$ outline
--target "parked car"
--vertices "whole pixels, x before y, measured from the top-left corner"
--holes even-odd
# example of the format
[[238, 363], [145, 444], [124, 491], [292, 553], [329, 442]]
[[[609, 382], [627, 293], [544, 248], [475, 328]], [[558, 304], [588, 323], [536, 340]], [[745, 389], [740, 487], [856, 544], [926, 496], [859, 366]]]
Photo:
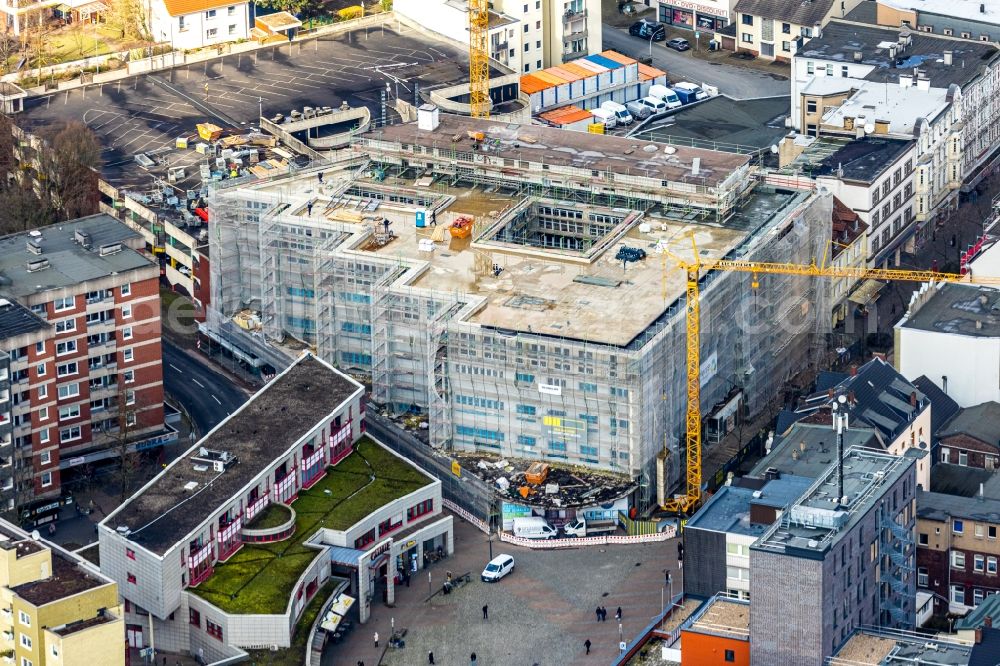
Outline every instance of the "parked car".
[[664, 44], [669, 48], [682, 52], [690, 49], [690, 44], [686, 39], [680, 38], [674, 38], [668, 41]]
[[514, 560], [512, 556], [504, 554], [500, 554], [492, 559], [487, 565], [481, 575], [482, 582], [494, 582], [498, 581], [512, 571], [514, 567]]
[[643, 19], [630, 26], [629, 31], [629, 35], [640, 37], [644, 39], [655, 41], [664, 41], [666, 38], [666, 32], [665, 27], [661, 24], [654, 22], [647, 21]]
[[664, 113], [668, 110], [668, 104], [660, 98], [651, 96], [647, 96], [638, 102], [647, 110], [647, 115], [652, 115]]

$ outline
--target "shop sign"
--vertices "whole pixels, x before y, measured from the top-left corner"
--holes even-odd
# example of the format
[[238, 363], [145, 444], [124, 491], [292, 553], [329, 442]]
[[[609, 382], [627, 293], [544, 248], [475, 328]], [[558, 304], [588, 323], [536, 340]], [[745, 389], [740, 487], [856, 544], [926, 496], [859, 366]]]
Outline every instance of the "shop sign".
[[687, 0], [670, 0], [669, 5], [678, 8], [693, 10], [700, 14], [709, 14], [725, 18], [728, 18], [728, 10], [721, 8], [705, 5]]

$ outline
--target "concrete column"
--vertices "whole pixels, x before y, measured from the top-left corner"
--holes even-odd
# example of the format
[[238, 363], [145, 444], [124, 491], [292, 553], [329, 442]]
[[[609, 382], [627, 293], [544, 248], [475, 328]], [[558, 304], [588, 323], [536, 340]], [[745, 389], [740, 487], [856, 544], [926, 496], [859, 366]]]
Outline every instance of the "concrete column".
[[394, 576], [395, 570], [392, 565], [394, 561], [391, 558], [386, 567], [387, 574], [386, 579], [387, 590], [386, 603], [390, 606], [394, 605]]

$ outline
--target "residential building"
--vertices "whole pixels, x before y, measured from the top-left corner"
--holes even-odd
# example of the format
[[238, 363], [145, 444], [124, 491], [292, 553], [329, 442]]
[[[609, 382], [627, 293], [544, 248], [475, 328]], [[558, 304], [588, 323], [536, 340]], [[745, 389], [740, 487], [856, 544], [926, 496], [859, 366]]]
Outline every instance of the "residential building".
[[[696, 231], [701, 255], [807, 263], [830, 244], [832, 196], [823, 193], [770, 186], [752, 178], [747, 156], [644, 141], [642, 160], [618, 160], [636, 150], [631, 139], [448, 115], [426, 104], [416, 124], [392, 125], [360, 136], [353, 150], [379, 168], [379, 181], [352, 169], [327, 169], [320, 188], [314, 170], [277, 182], [213, 188], [210, 197], [213, 304], [203, 332], [260, 356], [281, 349], [261, 342], [289, 337], [315, 345], [319, 357], [372, 381], [372, 399], [394, 414], [417, 412], [427, 417], [429, 443], [434, 447], [556, 461], [648, 480], [639, 485], [662, 500], [681, 476], [680, 456], [658, 457], [664, 442], [674, 451], [686, 426], [684, 275], [630, 249], [665, 247], [681, 256], [690, 256], [690, 234]], [[707, 411], [724, 399], [751, 416], [768, 408], [780, 385], [808, 363], [812, 340], [829, 326], [829, 317], [790, 321], [789, 302], [802, 302], [824, 313], [826, 296], [809, 277], [767, 275], [768, 289], [754, 292], [749, 278], [739, 274], [710, 272], [702, 292], [702, 399]], [[231, 326], [231, 318], [244, 308], [260, 311], [261, 336]], [[416, 168], [451, 180], [448, 189], [414, 188], [409, 174]], [[373, 226], [345, 205], [375, 202], [385, 222]], [[488, 211], [472, 206], [466, 193], [487, 185], [496, 189]], [[475, 149], [467, 132], [482, 132], [489, 153]], [[462, 242], [470, 219], [478, 239], [471, 248]], [[622, 264], [618, 252], [637, 258]]]
[[876, 358], [830, 385], [828, 389], [806, 397], [788, 417], [795, 422], [787, 431], [776, 436], [768, 454], [756, 465], [752, 473], [758, 476], [773, 468], [785, 473], [816, 477], [817, 465], [829, 464], [836, 461], [837, 437], [832, 407], [836, 405], [840, 413], [849, 415], [844, 431], [844, 451], [853, 446], [871, 448], [893, 455], [901, 455], [912, 450], [915, 461], [914, 477], [919, 488], [930, 489], [930, 451], [932, 403], [881, 358]]
[[[750, 617], [750, 659], [755, 666], [822, 666], [845, 643], [856, 628], [873, 625], [908, 630], [914, 629], [916, 588], [914, 540], [916, 477], [913, 457], [897, 456], [855, 447], [847, 452], [840, 466], [834, 462], [813, 484], [750, 548], [750, 597], [753, 608]], [[841, 483], [846, 501], [835, 500]]]
[[1000, 553], [997, 536], [1000, 525], [1000, 500], [982, 496], [970, 498], [933, 492], [920, 492], [917, 496], [917, 570], [918, 586], [936, 594], [938, 610], [962, 614], [975, 607], [988, 596], [1000, 592], [1000, 571], [997, 566]]
[[[916, 227], [914, 211], [914, 165], [916, 161], [916, 142], [872, 135], [854, 139], [825, 137], [814, 140], [785, 139], [781, 147], [783, 172], [807, 175], [815, 179], [816, 186], [826, 188], [847, 208], [856, 213], [866, 228], [862, 262], [869, 267], [898, 265], [901, 251], [912, 252]], [[835, 284], [832, 298], [842, 300], [850, 295], [851, 291], [836, 292]], [[856, 288], [869, 288], [868, 283], [855, 281]], [[808, 133], [815, 129], [810, 124]]]
[[[164, 425], [160, 332], [159, 271], [155, 263], [138, 251], [144, 246], [140, 236], [115, 219], [101, 214], [0, 238], [0, 297], [7, 301], [3, 314], [15, 327], [3, 332], [0, 348], [7, 354], [12, 450], [5, 453], [8, 464], [13, 457], [18, 505], [34, 498], [60, 498], [62, 477], [81, 464], [98, 462], [119, 454], [114, 446], [124, 432], [134, 450], [151, 449], [175, 438], [177, 433]], [[15, 303], [31, 310], [30, 318]]]
[[717, 663], [731, 663], [743, 666], [751, 666], [750, 635], [750, 622], [751, 604], [744, 600], [736, 599], [723, 595], [716, 595], [706, 601], [690, 616], [685, 620], [680, 629], [681, 643], [681, 666], [698, 666]]
[[[866, 266], [868, 243], [867, 236], [868, 224], [862, 220], [859, 214], [835, 196], [833, 202], [832, 237], [829, 257], [831, 266], [840, 269], [859, 269]], [[829, 281], [830, 297], [832, 312], [831, 326], [835, 327], [850, 315], [850, 307], [848, 303], [848, 297], [859, 283], [858, 277], [835, 277]]]
[[6, 521], [0, 521], [0, 593], [4, 597], [0, 611], [0, 648], [8, 662], [22, 666], [48, 666], [93, 664], [126, 666], [126, 630], [117, 584], [96, 571], [92, 564], [52, 543], [33, 537]]
[[[372, 601], [381, 597], [392, 604], [396, 572], [417, 572], [429, 559], [453, 553], [451, 516], [442, 516], [441, 483], [364, 435], [364, 387], [306, 352], [98, 525], [101, 571], [119, 583], [128, 618], [147, 616], [158, 648], [203, 655], [210, 661], [240, 656], [244, 647], [267, 645], [288, 647], [305, 606], [325, 589], [347, 590], [358, 600], [360, 621], [367, 621]], [[228, 561], [241, 549], [248, 550], [234, 564]], [[140, 633], [134, 641], [145, 646], [146, 637]]]
[[156, 41], [169, 43], [176, 49], [195, 49], [249, 38], [251, 27], [249, 2], [220, 2], [216, 0], [147, 0], [146, 9], [150, 32]]
[[1000, 135], [1000, 104], [996, 100], [1000, 82], [1000, 54], [994, 44], [956, 39], [919, 32], [832, 20], [820, 35], [796, 53], [792, 65], [792, 116], [795, 129], [805, 133], [814, 124], [819, 133], [857, 136], [864, 132], [916, 140], [915, 217], [921, 224], [957, 205], [958, 192], [974, 187], [997, 159], [996, 143]]
[[[492, 59], [509, 67], [515, 72], [533, 72], [590, 54], [599, 53], [602, 49], [601, 0], [495, 0], [489, 4], [491, 10], [488, 35], [490, 55]], [[399, 0], [392, 6], [397, 15], [464, 45], [468, 45], [468, 3], [451, 0]]]
[[43, 16], [50, 13], [56, 7], [61, 4], [55, 0], [30, 0], [23, 2], [7, 2], [0, 5], [0, 10], [4, 15], [3, 19], [6, 32], [11, 33], [15, 36], [20, 36], [33, 25], [38, 25], [39, 15]]
[[704, 32], [709, 34], [723, 29], [735, 20], [734, 7], [736, 0], [699, 0], [695, 2], [688, 0], [657, 0], [658, 7], [657, 16], [659, 21], [678, 28]]
[[825, 26], [833, 18], [842, 18], [862, 0], [813, 0], [801, 3], [789, 3], [782, 0], [739, 0], [733, 9], [736, 15], [737, 51], [746, 52], [764, 59], [788, 62], [810, 40], [821, 35]]
[[926, 283], [912, 295], [905, 314], [894, 326], [894, 363], [901, 374], [909, 378], [925, 375], [940, 386], [941, 390], [963, 407], [1000, 401], [1000, 325], [995, 316], [995, 309], [1000, 303], [1000, 290], [978, 285], [939, 283]]
[[895, 27], [908, 27], [924, 32], [986, 42], [996, 42], [1000, 37], [1000, 9], [992, 3], [979, 0], [877, 0], [876, 20], [879, 25]]
[[750, 547], [781, 515], [785, 508], [805, 492], [812, 483], [813, 478], [783, 474], [775, 471], [760, 478], [744, 477], [720, 488], [699, 511], [686, 522], [683, 531], [684, 555], [684, 593], [691, 596], [709, 597], [721, 592], [732, 598], [749, 599], [750, 579]]
[[939, 448], [936, 461], [991, 470], [1000, 468], [1000, 403], [992, 401], [961, 409], [945, 426], [935, 433], [939, 441]]

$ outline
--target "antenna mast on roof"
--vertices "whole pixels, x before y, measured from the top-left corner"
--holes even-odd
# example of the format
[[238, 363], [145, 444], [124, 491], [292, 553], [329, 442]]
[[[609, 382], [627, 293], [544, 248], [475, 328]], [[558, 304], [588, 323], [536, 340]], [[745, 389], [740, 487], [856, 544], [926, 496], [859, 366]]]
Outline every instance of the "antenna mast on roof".
[[845, 500], [843, 484], [844, 473], [843, 468], [843, 459], [844, 455], [843, 444], [843, 433], [848, 427], [848, 416], [846, 409], [838, 412], [838, 408], [844, 407], [847, 400], [845, 395], [840, 395], [831, 407], [833, 420], [833, 425], [837, 433], [837, 452], [838, 474], [838, 489], [837, 502], [842, 505], [846, 504]]

